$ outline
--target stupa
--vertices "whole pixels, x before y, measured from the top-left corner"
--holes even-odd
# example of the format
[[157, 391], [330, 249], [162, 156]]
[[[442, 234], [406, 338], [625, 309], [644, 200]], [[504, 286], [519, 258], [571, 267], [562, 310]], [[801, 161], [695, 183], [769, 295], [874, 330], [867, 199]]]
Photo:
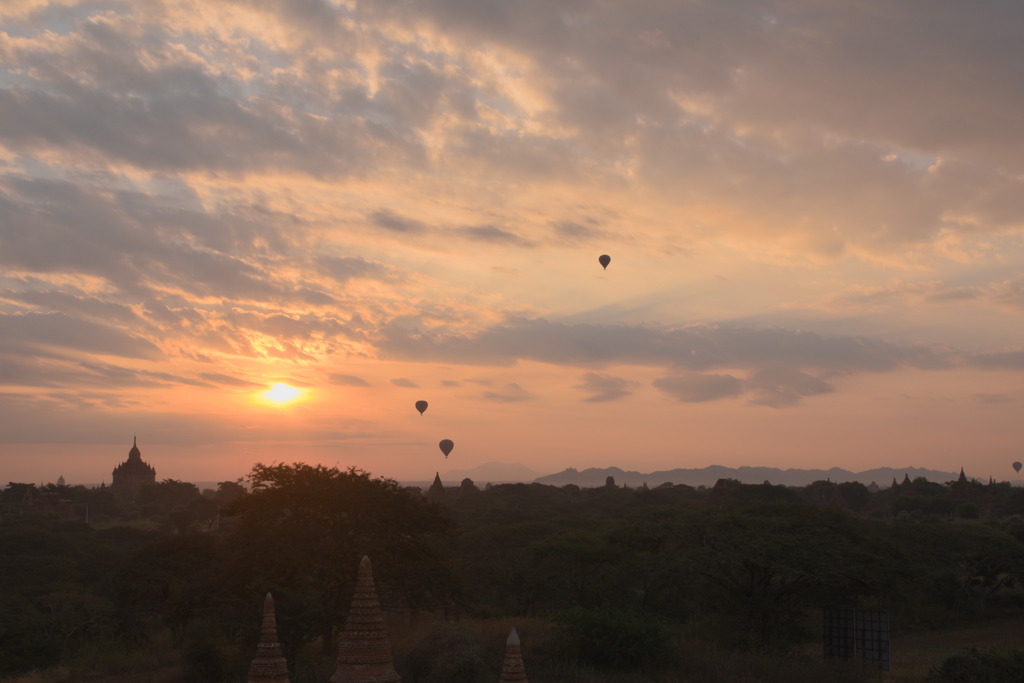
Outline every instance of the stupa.
[[515, 628], [513, 627], [506, 641], [506, 649], [503, 666], [499, 683], [528, 683], [525, 673], [524, 663], [521, 654], [520, 640]]
[[248, 683], [290, 683], [285, 659], [277, 636], [274, 603], [271, 595], [268, 591], [264, 600], [263, 615], [260, 638], [256, 654], [250, 666], [248, 674]]
[[339, 644], [337, 669], [331, 678], [331, 683], [401, 683], [401, 678], [394, 669], [391, 646], [385, 631], [383, 617], [373, 579], [371, 563], [368, 557], [364, 556], [360, 563], [354, 597]]

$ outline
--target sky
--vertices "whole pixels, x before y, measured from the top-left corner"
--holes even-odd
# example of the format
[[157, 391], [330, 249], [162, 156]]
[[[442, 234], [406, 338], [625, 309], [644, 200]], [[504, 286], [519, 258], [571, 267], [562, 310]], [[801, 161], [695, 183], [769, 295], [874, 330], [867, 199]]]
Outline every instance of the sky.
[[[521, 463], [539, 474], [612, 465], [644, 472], [711, 465], [821, 468], [925, 467], [1006, 481], [1024, 448], [1024, 3], [1008, 0], [629, 0], [4, 0], [0, 5], [0, 481], [107, 483], [135, 439], [160, 480], [234, 481], [258, 462], [326, 464], [408, 481], [491, 462]], [[292, 400], [275, 400], [275, 383], [300, 390]], [[437, 448], [442, 438], [456, 444], [448, 459]]]

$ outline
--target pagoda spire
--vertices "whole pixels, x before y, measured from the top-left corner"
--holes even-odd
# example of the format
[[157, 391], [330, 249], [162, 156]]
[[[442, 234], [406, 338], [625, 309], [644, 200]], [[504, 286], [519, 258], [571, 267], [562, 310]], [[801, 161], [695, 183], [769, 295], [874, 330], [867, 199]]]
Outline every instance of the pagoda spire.
[[248, 683], [290, 683], [286, 662], [277, 636], [274, 603], [269, 591], [264, 598], [263, 614], [260, 638], [256, 653], [248, 672]]
[[351, 606], [339, 644], [337, 669], [330, 679], [330, 683], [401, 683], [401, 679], [393, 665], [391, 646], [386, 634], [382, 614], [373, 579], [371, 563], [365, 555], [360, 562], [356, 587]]
[[520, 640], [515, 628], [513, 627], [506, 641], [506, 648], [503, 666], [499, 683], [528, 683], [525, 673], [524, 665], [521, 653]]
[[438, 473], [436, 473], [434, 481], [427, 491], [426, 495], [428, 499], [434, 502], [443, 502], [446, 497], [446, 491]]

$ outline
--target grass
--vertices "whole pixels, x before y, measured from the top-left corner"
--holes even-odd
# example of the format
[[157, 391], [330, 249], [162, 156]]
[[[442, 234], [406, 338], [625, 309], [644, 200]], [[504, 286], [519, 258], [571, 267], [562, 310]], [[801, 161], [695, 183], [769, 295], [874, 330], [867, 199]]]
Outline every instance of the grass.
[[1024, 649], [1024, 616], [995, 618], [943, 630], [920, 632], [894, 636], [891, 655], [894, 671], [884, 680], [902, 683], [909, 683], [923, 680], [931, 668], [940, 664], [949, 656], [973, 647], [984, 650], [991, 649]]
[[[493, 663], [495, 679], [500, 673], [505, 641], [513, 625], [520, 636], [527, 677], [533, 683], [819, 683], [852, 683], [882, 681], [889, 683], [919, 683], [948, 657], [973, 647], [981, 649], [1024, 647], [1024, 616], [995, 618], [941, 630], [894, 634], [891, 646], [891, 671], [883, 672], [854, 663], [823, 661], [821, 641], [809, 641], [785, 654], [761, 652], [741, 652], [723, 648], [692, 634], [675, 642], [673, 662], [662, 671], [649, 673], [618, 673], [598, 672], [578, 667], [560, 660], [554, 648], [552, 624], [540, 619], [500, 619], [469, 622], [483, 645], [487, 661]], [[433, 622], [427, 618], [413, 624], [389, 624], [388, 628], [397, 661], [430, 631]]]
[[73, 667], [65, 666], [51, 668], [44, 671], [36, 671], [22, 676], [3, 680], [12, 683], [180, 683], [182, 677], [181, 654], [174, 648], [170, 634], [166, 632], [154, 638], [148, 647], [126, 654], [121, 648], [99, 644], [82, 653]]
[[[489, 670], [488, 682], [498, 679], [501, 669], [506, 639], [513, 626], [520, 636], [527, 677], [531, 683], [718, 683], [857, 683], [861, 682], [918, 683], [947, 658], [975, 646], [981, 650], [1024, 648], [1024, 616], [994, 618], [965, 625], [954, 625], [942, 630], [894, 634], [891, 647], [892, 670], [887, 672], [865, 669], [855, 664], [823, 662], [820, 642], [807, 642], [786, 654], [759, 652], [739, 652], [721, 647], [690, 633], [674, 642], [672, 663], [657, 673], [606, 673], [581, 668], [559, 659], [552, 624], [535, 618], [464, 620], [455, 625], [460, 632], [470, 634], [479, 643], [481, 655]], [[168, 636], [156, 639], [147, 650], [127, 655], [99, 650], [91, 653], [77, 670], [57, 668], [5, 680], [5, 683], [182, 683], [181, 657]], [[386, 615], [388, 633], [399, 669], [416, 644], [440, 627], [440, 620], [431, 616]], [[309, 646], [298, 666], [292, 683], [326, 683], [334, 670], [333, 661], [316, 645]]]

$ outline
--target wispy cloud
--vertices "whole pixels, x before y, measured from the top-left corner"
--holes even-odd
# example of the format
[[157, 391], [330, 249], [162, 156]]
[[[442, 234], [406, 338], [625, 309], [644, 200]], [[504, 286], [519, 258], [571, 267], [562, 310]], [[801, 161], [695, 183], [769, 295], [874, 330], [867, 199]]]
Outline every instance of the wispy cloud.
[[540, 319], [513, 318], [506, 323], [470, 336], [416, 329], [385, 326], [378, 344], [383, 352], [400, 359], [457, 363], [507, 365], [522, 360], [585, 366], [619, 363], [654, 366], [675, 365], [697, 371], [739, 364], [748, 367], [789, 364], [842, 372], [887, 371], [902, 366], [929, 368], [948, 367], [951, 362], [943, 351], [921, 346], [904, 346], [864, 337], [832, 336], [775, 328], [760, 328], [702, 324], [676, 328], [659, 328], [631, 325], [566, 324]]
[[495, 391], [487, 391], [483, 392], [482, 396], [485, 400], [506, 403], [525, 401], [532, 398], [531, 394], [516, 383], [509, 383], [500, 389]]
[[158, 359], [163, 355], [160, 349], [151, 342], [128, 334], [116, 328], [59, 313], [26, 313], [15, 315], [0, 315], [0, 350], [10, 353], [31, 353], [41, 355], [73, 349], [83, 352], [132, 358]]
[[528, 241], [510, 231], [490, 225], [477, 226], [461, 228], [458, 232], [476, 241], [525, 247], [533, 245]]
[[220, 373], [212, 373], [206, 372], [199, 375], [203, 380], [211, 383], [242, 387], [254, 387], [261, 386], [260, 383]]
[[362, 387], [367, 387], [371, 385], [363, 378], [357, 376], [335, 373], [331, 373], [328, 378], [332, 383], [343, 386]]
[[660, 390], [683, 402], [704, 402], [736, 397], [745, 391], [743, 381], [729, 374], [683, 372], [670, 375], [654, 380], [653, 385]]
[[622, 378], [600, 373], [586, 373], [582, 378], [582, 382], [574, 387], [590, 394], [584, 400], [588, 402], [601, 402], [617, 400], [633, 393], [632, 389], [639, 383]]
[[382, 209], [374, 212], [368, 217], [372, 224], [393, 232], [403, 234], [414, 234], [426, 232], [427, 228], [419, 221], [413, 219], [402, 217], [387, 209]]

